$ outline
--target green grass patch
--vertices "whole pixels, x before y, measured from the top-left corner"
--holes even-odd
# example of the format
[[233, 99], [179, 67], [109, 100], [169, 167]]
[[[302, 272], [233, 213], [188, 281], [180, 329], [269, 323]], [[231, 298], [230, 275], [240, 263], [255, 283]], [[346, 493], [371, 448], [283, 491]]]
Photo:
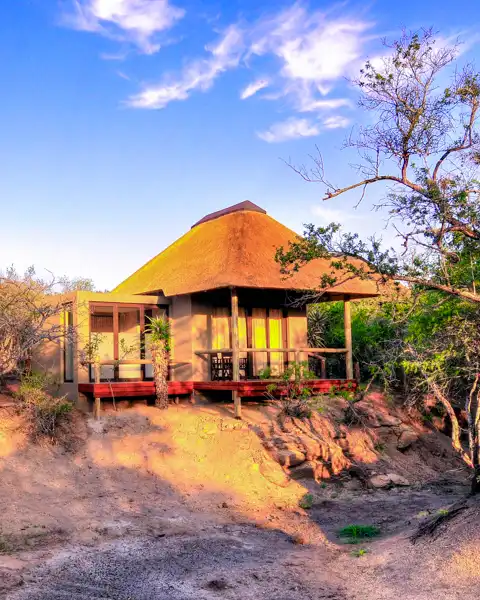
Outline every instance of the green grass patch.
[[419, 511], [421, 512], [417, 513], [416, 518], [419, 519], [425, 518], [429, 516], [429, 511], [425, 510], [423, 511]]
[[351, 554], [354, 557], [361, 558], [359, 557], [365, 556], [368, 552], [368, 550], [364, 548], [359, 548], [359, 549], [352, 551]]
[[374, 538], [380, 534], [380, 530], [378, 527], [371, 525], [363, 525], [354, 524], [346, 526], [338, 531], [338, 537], [347, 543], [355, 544], [362, 540], [368, 540]]
[[303, 496], [299, 502], [299, 507], [307, 510], [312, 508], [314, 498], [312, 494], [307, 493]]
[[12, 546], [8, 540], [4, 535], [0, 534], [0, 554], [6, 554], [11, 553], [13, 549]]

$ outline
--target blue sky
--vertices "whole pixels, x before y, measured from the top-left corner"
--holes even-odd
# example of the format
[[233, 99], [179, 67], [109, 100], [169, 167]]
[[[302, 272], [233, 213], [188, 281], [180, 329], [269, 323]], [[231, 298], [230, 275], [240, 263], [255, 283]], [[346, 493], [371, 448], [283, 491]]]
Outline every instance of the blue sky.
[[366, 58], [379, 56], [382, 36], [396, 37], [401, 28], [435, 27], [445, 39], [458, 35], [468, 42], [461, 60], [474, 60], [480, 52], [475, 36], [480, 24], [480, 3], [473, 1], [418, 0], [362, 2], [284, 2], [269, 0], [3, 0], [0, 5], [2, 89], [0, 119], [0, 199], [4, 221], [0, 241], [0, 269], [12, 264], [21, 270], [31, 265], [62, 275], [91, 277], [100, 289], [111, 288], [182, 234], [205, 213], [248, 199], [264, 207], [271, 215], [301, 233], [303, 223], [341, 221], [347, 229], [367, 235], [383, 230], [383, 215], [371, 211], [373, 191], [356, 211], [353, 196], [321, 203], [322, 187], [302, 182], [280, 159], [305, 162], [317, 143], [324, 154], [329, 174], [335, 182], [348, 183], [356, 176], [348, 164], [354, 158], [339, 149], [346, 134], [363, 118], [355, 107], [355, 92], [348, 83]]

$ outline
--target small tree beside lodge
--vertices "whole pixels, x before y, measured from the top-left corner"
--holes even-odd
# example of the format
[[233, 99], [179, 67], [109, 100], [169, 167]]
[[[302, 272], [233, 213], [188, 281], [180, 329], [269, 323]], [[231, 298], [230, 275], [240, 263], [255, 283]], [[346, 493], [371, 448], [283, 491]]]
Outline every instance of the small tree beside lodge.
[[0, 382], [8, 376], [17, 376], [22, 368], [29, 363], [36, 349], [46, 342], [60, 343], [67, 337], [73, 338], [75, 333], [72, 327], [66, 327], [59, 317], [65, 309], [62, 299], [56, 295], [59, 291], [66, 291], [72, 289], [78, 285], [91, 287], [91, 282], [87, 280], [68, 281], [64, 278], [45, 280], [37, 277], [33, 268], [29, 269], [25, 274], [19, 275], [13, 268], [0, 275]]

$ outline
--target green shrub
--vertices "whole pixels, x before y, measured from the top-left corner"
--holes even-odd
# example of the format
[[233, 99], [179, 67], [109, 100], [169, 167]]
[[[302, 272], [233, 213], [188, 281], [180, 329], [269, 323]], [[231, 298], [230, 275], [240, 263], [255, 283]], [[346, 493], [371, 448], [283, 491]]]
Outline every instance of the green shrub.
[[10, 543], [6, 537], [2, 534], [0, 532], [0, 554], [7, 554], [11, 552], [12, 551], [12, 547]]
[[301, 499], [299, 502], [299, 507], [307, 510], [312, 508], [314, 498], [312, 494], [308, 493], [306, 493]]
[[343, 539], [348, 543], [357, 543], [361, 540], [370, 539], [379, 535], [381, 530], [377, 527], [372, 525], [363, 525], [353, 524], [347, 526], [343, 528], [338, 531], [338, 537]]
[[[268, 384], [266, 390], [266, 397], [273, 400], [278, 396], [282, 405], [282, 413], [288, 416], [300, 418], [310, 418], [312, 414], [311, 400], [312, 392], [308, 384], [309, 380], [314, 379], [315, 375], [308, 369], [308, 361], [291, 363], [279, 376], [279, 380]], [[266, 380], [270, 379], [273, 375], [269, 366], [261, 371], [259, 375], [261, 379]]]
[[352, 551], [351, 554], [353, 556], [359, 558], [366, 555], [368, 552], [368, 550], [364, 548], [359, 548], [359, 549]]
[[73, 405], [65, 396], [59, 397], [54, 397], [45, 390], [53, 382], [48, 375], [35, 373], [31, 373], [26, 375], [22, 378], [17, 396], [20, 401], [20, 406], [21, 410], [25, 415], [29, 423], [31, 436], [35, 441], [41, 438], [47, 438], [51, 441], [55, 441], [58, 427], [61, 422], [65, 420], [72, 410]]

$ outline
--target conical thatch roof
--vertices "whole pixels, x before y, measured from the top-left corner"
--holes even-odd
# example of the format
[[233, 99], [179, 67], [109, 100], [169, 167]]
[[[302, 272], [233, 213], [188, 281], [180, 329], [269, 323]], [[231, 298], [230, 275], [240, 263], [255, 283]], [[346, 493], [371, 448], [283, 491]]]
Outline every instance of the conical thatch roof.
[[[286, 279], [281, 275], [279, 265], [275, 260], [276, 249], [280, 246], [287, 247], [289, 242], [295, 240], [297, 234], [266, 214], [264, 210], [250, 202], [244, 202], [205, 217], [193, 226], [191, 230], [121, 283], [114, 291], [135, 294], [162, 292], [167, 296], [172, 296], [234, 286], [238, 287], [295, 290], [316, 289], [322, 274], [331, 272], [330, 261], [318, 259], [308, 264], [292, 277]], [[376, 286], [372, 281], [352, 280], [332, 289], [334, 294], [349, 294], [352, 298], [378, 295]]]

